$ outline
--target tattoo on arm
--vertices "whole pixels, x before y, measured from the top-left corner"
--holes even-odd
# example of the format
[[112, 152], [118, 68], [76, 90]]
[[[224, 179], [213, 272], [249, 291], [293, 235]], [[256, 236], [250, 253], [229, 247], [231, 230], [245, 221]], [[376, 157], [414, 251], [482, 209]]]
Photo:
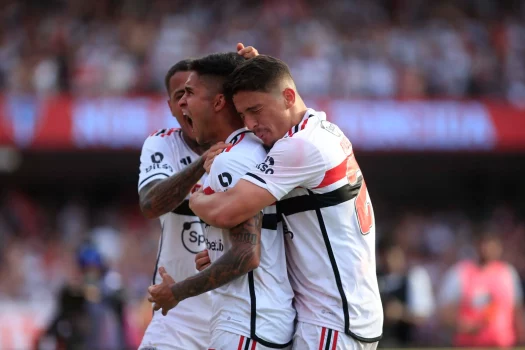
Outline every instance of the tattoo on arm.
[[172, 291], [176, 299], [180, 301], [190, 297], [196, 296], [206, 292], [220, 287], [249, 272], [258, 267], [260, 258], [261, 250], [260, 242], [262, 221], [263, 213], [258, 213], [257, 215], [243, 223], [229, 230], [232, 246], [229, 250], [206, 269], [196, 275], [185, 280], [174, 284], [172, 287]]
[[140, 203], [141, 210], [146, 217], [151, 218], [155, 218], [159, 216], [172, 211], [180, 204], [198, 181], [204, 175], [205, 171], [203, 167], [204, 161], [201, 156], [197, 161], [191, 164], [181, 171], [166, 179], [152, 182], [141, 189], [139, 193]]

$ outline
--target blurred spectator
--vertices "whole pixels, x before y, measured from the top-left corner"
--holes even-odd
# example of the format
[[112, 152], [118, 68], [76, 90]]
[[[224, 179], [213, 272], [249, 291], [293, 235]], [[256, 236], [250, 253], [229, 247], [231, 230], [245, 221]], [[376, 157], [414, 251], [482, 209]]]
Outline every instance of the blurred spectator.
[[124, 298], [121, 277], [117, 272], [108, 270], [104, 265], [101, 254], [93, 247], [85, 244], [79, 251], [77, 258], [78, 272], [70, 275], [66, 283], [61, 289], [58, 295], [57, 310], [55, 316], [39, 341], [39, 348], [47, 349], [51, 345], [57, 349], [122, 349], [126, 348], [124, 309]]
[[503, 247], [499, 237], [491, 230], [481, 230], [477, 245], [477, 260], [469, 260], [461, 261], [447, 272], [440, 293], [441, 317], [445, 325], [453, 329], [454, 335], [454, 345], [462, 347], [512, 347], [523, 341], [524, 331], [523, 292], [519, 277], [514, 267], [502, 261]]
[[183, 1], [159, 0], [152, 2], [129, 0], [102, 1], [83, 3], [53, 1], [43, 8], [39, 2], [23, 0], [0, 5], [0, 87], [9, 92], [47, 94], [70, 92], [81, 95], [161, 92], [163, 76], [171, 64], [181, 59], [203, 55], [210, 52], [232, 50], [232, 45], [239, 41], [255, 46], [262, 52], [284, 58], [290, 65], [299, 87], [304, 95], [329, 95], [335, 97], [382, 97], [386, 98], [457, 97], [504, 97], [521, 106], [525, 100], [525, 1], [436, 1], [332, 0], [325, 2], [309, 0], [251, 2], [249, 6], [238, 1]]
[[414, 345], [418, 326], [424, 325], [428, 318], [433, 314], [435, 305], [430, 278], [424, 267], [416, 266], [409, 267], [406, 255], [402, 248], [390, 239], [383, 239], [378, 245], [378, 280], [385, 316], [383, 331], [383, 337], [380, 343], [380, 347], [403, 347]]

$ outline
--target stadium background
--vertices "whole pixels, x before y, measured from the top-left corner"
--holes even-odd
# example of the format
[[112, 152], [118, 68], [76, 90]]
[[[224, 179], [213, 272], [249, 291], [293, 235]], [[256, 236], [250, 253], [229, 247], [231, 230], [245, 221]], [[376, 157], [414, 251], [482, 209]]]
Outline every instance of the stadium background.
[[[522, 242], [525, 230], [525, 2], [488, 0], [429, 1], [421, 0], [365, 0], [331, 1], [294, 0], [236, 1], [129, 0], [65, 1], [3, 0], [0, 9], [0, 349], [29, 349], [33, 336], [51, 319], [59, 288], [78, 273], [75, 254], [84, 241], [93, 240], [125, 290], [125, 331], [127, 343], [136, 347], [151, 313], [143, 299], [153, 271], [160, 229], [157, 221], [141, 217], [136, 190], [140, 148], [147, 135], [156, 129], [177, 126], [167, 107], [163, 79], [168, 68], [178, 60], [218, 51], [232, 51], [238, 41], [256, 47], [260, 52], [276, 56], [288, 62], [300, 91], [310, 107], [321, 109], [350, 136], [372, 197], [379, 235], [392, 237], [402, 248], [410, 264], [424, 267], [430, 275], [436, 298], [445, 270], [461, 258], [472, 255], [476, 223], [489, 221], [496, 227], [505, 247], [504, 258], [515, 266], [524, 281], [525, 261]], [[418, 346], [450, 345], [450, 336], [433, 315], [421, 325]]]

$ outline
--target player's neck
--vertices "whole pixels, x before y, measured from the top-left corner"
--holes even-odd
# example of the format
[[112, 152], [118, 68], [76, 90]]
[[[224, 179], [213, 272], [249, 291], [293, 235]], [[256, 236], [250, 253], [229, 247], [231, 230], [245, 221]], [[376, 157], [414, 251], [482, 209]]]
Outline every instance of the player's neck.
[[236, 115], [234, 116], [226, 116], [222, 118], [218, 118], [217, 122], [215, 125], [216, 134], [215, 132], [215, 140], [213, 140], [213, 144], [221, 141], [226, 142], [228, 137], [235, 131], [245, 127], [243, 122], [241, 118]]
[[199, 155], [201, 155], [206, 151], [207, 147], [204, 147], [200, 145], [194, 140], [190, 139], [184, 132], [182, 132], [182, 136], [184, 141], [189, 148], [194, 152]]
[[298, 96], [298, 100], [297, 98], [295, 105], [292, 108], [292, 117], [293, 115], [292, 124], [291, 128], [292, 127], [300, 123], [304, 116], [307, 110], [307, 108], [303, 100]]

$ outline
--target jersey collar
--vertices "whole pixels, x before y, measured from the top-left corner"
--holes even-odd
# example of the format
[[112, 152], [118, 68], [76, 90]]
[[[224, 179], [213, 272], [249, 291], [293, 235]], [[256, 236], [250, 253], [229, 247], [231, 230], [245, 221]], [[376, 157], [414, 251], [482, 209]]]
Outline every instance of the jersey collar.
[[236, 140], [234, 139], [238, 138], [238, 136], [242, 134], [252, 132], [245, 128], [240, 128], [232, 133], [226, 140], [226, 143], [235, 143]]
[[[326, 114], [323, 112], [318, 112], [311, 108], [308, 108], [300, 122], [291, 129], [292, 130], [297, 127], [301, 125], [307, 119], [311, 117], [316, 117], [320, 119], [321, 120], [326, 120]], [[290, 131], [288, 131], [284, 134], [282, 138], [284, 138], [288, 136], [291, 136]], [[298, 129], [294, 131], [295, 132], [299, 131], [298, 130]]]

